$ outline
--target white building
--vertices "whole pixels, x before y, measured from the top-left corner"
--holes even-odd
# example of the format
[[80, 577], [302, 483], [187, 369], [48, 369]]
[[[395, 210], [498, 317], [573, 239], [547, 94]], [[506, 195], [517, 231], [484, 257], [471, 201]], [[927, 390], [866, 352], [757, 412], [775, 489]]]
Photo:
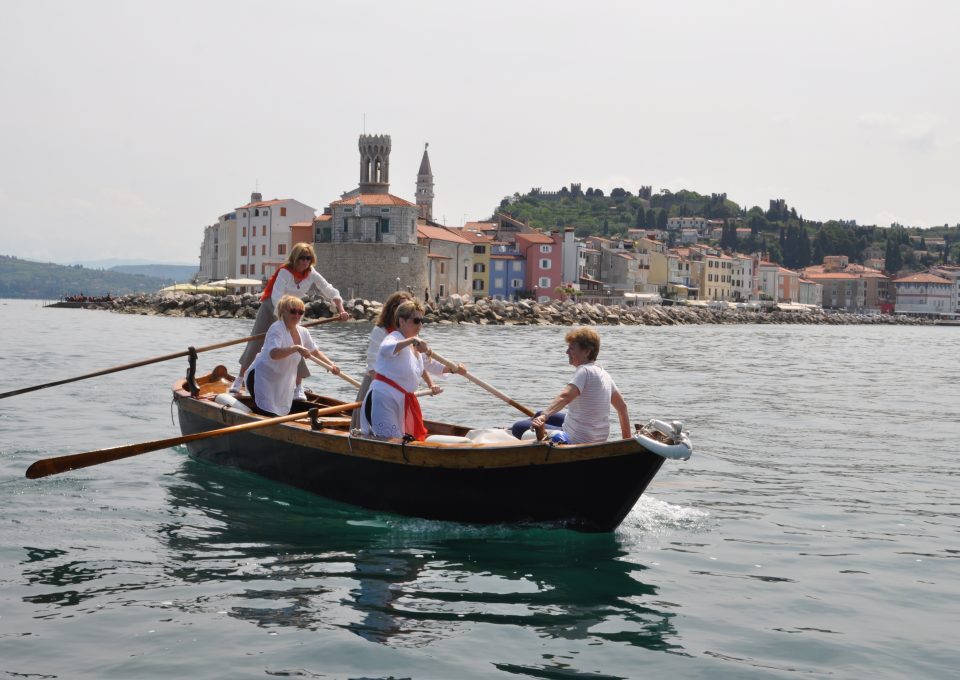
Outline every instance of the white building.
[[895, 313], [939, 316], [953, 313], [951, 302], [954, 283], [948, 279], [928, 273], [919, 273], [893, 280], [896, 293]]
[[293, 199], [275, 199], [263, 201], [260, 193], [253, 193], [248, 204], [235, 208], [237, 232], [236, 249], [238, 270], [236, 274], [240, 278], [268, 278], [286, 261], [290, 247], [290, 228], [293, 223], [313, 220], [316, 209]]
[[685, 229], [694, 229], [697, 233], [704, 234], [708, 233], [708, 220], [703, 217], [670, 217], [667, 221], [667, 231], [681, 231]]
[[956, 265], [941, 265], [930, 269], [929, 273], [946, 279], [952, 282], [952, 288], [950, 306], [952, 312], [956, 315], [960, 315], [960, 266]]
[[759, 283], [756, 273], [756, 261], [753, 256], [738, 253], [731, 256], [733, 261], [731, 283], [731, 294], [733, 298], [743, 301], [759, 300]]

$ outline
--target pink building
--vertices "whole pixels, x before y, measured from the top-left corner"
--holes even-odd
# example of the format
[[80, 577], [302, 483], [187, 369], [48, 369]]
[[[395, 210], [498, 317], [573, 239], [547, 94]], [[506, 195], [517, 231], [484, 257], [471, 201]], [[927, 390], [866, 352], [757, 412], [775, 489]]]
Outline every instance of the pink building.
[[562, 235], [558, 231], [550, 236], [537, 231], [532, 233], [517, 233], [515, 237], [518, 252], [526, 262], [525, 284], [527, 289], [533, 292], [537, 301], [547, 301], [561, 298], [555, 289], [562, 284]]

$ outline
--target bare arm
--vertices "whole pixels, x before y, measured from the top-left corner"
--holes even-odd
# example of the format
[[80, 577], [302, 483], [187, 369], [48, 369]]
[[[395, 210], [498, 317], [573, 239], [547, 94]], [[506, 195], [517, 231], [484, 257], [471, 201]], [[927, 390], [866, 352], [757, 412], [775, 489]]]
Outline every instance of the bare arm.
[[548, 418], [561, 410], [580, 395], [580, 390], [574, 384], [567, 384], [561, 392], [555, 397], [544, 411], [538, 416], [531, 420], [531, 424], [535, 427], [539, 427], [545, 424]]
[[611, 403], [618, 415], [621, 431], [622, 438], [626, 439], [631, 437], [630, 422], [627, 405], [619, 391], [614, 391], [611, 397]]

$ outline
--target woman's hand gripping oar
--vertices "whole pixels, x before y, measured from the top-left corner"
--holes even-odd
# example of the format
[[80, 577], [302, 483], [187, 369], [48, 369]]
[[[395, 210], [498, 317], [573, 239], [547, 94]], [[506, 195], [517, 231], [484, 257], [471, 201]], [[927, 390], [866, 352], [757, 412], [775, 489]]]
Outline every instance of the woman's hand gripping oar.
[[[520, 404], [511, 398], [487, 383], [471, 374], [469, 371], [463, 371], [462, 375], [472, 382], [504, 401], [531, 418], [535, 415], [534, 411]], [[460, 372], [459, 366], [453, 362], [440, 355], [435, 350], [430, 350], [428, 354], [433, 358], [446, 367], [452, 372], [456, 373]]]

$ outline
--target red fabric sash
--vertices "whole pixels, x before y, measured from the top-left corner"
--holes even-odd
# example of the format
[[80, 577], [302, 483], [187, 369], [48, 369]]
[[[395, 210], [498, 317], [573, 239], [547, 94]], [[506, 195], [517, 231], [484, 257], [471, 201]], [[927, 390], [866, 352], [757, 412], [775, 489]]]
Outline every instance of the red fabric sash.
[[268, 281], [261, 296], [261, 302], [270, 298], [273, 290], [276, 279], [281, 269], [286, 269], [290, 272], [297, 283], [301, 282], [311, 274], [311, 268], [308, 268], [302, 275], [289, 268], [286, 264], [276, 270]]
[[399, 391], [404, 395], [404, 428], [405, 432], [413, 436], [416, 441], [424, 441], [428, 433], [423, 421], [421, 409], [418, 399], [415, 394], [406, 391], [398, 384], [389, 378], [378, 373], [374, 379], [384, 382]]

